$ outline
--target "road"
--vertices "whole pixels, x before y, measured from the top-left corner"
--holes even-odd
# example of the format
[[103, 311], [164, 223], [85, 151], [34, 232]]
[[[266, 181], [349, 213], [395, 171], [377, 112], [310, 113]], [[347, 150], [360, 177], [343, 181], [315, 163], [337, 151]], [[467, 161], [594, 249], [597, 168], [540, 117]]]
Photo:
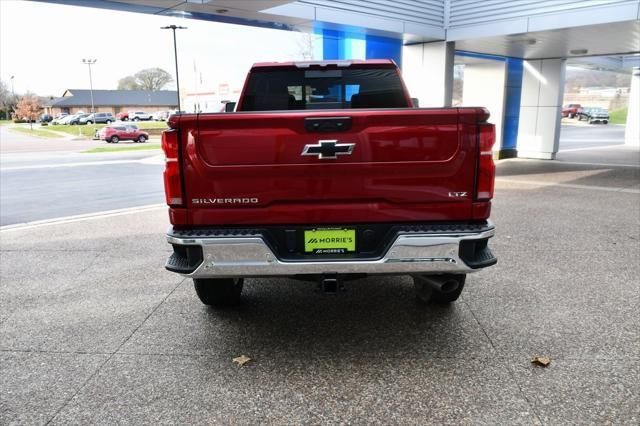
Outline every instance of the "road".
[[575, 119], [571, 120], [565, 119], [561, 130], [560, 147], [560, 151], [577, 149], [592, 148], [602, 146], [619, 145], [624, 144], [624, 126], [616, 125], [588, 124], [584, 122], [579, 122]]
[[[95, 212], [159, 203], [164, 201], [162, 177], [162, 163], [159, 151], [146, 151], [104, 154], [80, 154], [78, 150], [97, 145], [97, 141], [67, 141], [34, 139], [23, 135], [9, 132], [4, 128], [0, 128], [1, 155], [0, 160], [0, 226]], [[567, 125], [563, 124], [559, 160], [573, 161], [572, 151], [595, 147], [624, 144], [624, 126], [584, 125], [573, 121]], [[629, 162], [628, 158], [620, 157], [620, 163]], [[66, 147], [75, 151], [60, 151]], [[594, 161], [599, 160], [596, 152]]]
[[[53, 150], [25, 152], [20, 149], [6, 151], [5, 147], [16, 141], [28, 138], [22, 135], [16, 135], [3, 128], [0, 132], [2, 144], [0, 164], [0, 226], [123, 208], [159, 203], [164, 201], [162, 176], [163, 158], [160, 150], [90, 154], [66, 151], [59, 152], [59, 146], [68, 141], [42, 141], [47, 144], [55, 144]], [[99, 143], [92, 141], [91, 147]]]

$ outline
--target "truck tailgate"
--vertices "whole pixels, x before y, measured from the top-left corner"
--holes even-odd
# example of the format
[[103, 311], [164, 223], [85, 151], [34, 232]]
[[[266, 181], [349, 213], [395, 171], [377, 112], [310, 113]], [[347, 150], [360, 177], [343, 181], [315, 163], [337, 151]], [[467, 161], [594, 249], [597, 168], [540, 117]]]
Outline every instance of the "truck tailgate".
[[[480, 108], [348, 110], [184, 115], [179, 118], [186, 214], [185, 222], [200, 225], [233, 224], [284, 224], [307, 223], [323, 224], [468, 220], [471, 215], [478, 150], [477, 123], [486, 119], [486, 111]], [[339, 154], [334, 158], [320, 158], [321, 141], [329, 141], [330, 148], [352, 145], [350, 153]], [[305, 146], [310, 153], [304, 156]]]

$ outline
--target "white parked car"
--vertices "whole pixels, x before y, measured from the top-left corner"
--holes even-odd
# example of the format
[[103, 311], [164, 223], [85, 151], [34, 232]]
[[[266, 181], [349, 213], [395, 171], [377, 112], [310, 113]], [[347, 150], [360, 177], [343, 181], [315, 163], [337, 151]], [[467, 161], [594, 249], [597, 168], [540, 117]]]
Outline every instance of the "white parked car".
[[145, 112], [139, 111], [130, 111], [128, 114], [128, 119], [131, 121], [147, 121], [153, 119], [152, 115]]
[[164, 121], [168, 118], [169, 114], [169, 111], [158, 111], [153, 114], [153, 120], [156, 121]]
[[167, 116], [165, 120], [165, 121], [169, 119], [170, 116], [176, 114], [182, 114], [186, 113], [186, 112], [182, 110], [178, 110], [174, 109], [175, 110], [170, 110], [167, 112]]
[[69, 114], [65, 113], [59, 113], [51, 122], [51, 124], [54, 125], [61, 124], [62, 120], [66, 118]]
[[70, 124], [71, 121], [82, 116], [87, 115], [82, 111], [80, 111], [74, 114], [68, 115], [61, 120], [60, 123], [61, 124], [66, 124], [64, 125]]

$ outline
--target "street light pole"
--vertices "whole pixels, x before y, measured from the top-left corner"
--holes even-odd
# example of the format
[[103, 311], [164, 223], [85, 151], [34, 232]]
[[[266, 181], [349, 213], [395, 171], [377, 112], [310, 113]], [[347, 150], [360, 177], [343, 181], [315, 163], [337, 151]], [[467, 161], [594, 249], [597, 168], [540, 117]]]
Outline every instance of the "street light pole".
[[[87, 65], [88, 65], [89, 71], [90, 85], [90, 89], [91, 105], [92, 113], [95, 114], [94, 100], [93, 93], [92, 80], [91, 65], [95, 64], [97, 60], [98, 59], [83, 59], [82, 62]], [[95, 121], [95, 117], [94, 115], [94, 119]]]
[[170, 26], [161, 27], [161, 29], [170, 29], [173, 31], [174, 51], [175, 64], [176, 78], [176, 82], [178, 102], [178, 111], [181, 111], [181, 104], [179, 84], [178, 65], [177, 51], [176, 34], [176, 29], [187, 29], [187, 27], [172, 25], [168, 25]]
[[[10, 77], [12, 94], [11, 104], [14, 105], [14, 102], [16, 102], [15, 96], [14, 85], [14, 80], [15, 76], [13, 75]], [[5, 117], [6, 119], [10, 119], [11, 117], [10, 109], [8, 105], [7, 104], [7, 109], [5, 112]]]

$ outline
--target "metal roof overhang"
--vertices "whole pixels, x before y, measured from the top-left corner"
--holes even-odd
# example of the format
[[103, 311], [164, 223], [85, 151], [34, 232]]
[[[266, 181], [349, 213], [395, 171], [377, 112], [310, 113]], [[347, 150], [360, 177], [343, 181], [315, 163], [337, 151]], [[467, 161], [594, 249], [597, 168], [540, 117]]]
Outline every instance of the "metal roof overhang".
[[[441, 6], [444, 11], [442, 26], [426, 22], [420, 23], [405, 15], [403, 19], [382, 16], [379, 10], [367, 15], [366, 8], [357, 13], [346, 8], [352, 1], [309, 0], [58, 0], [34, 0], [36, 1], [125, 11], [287, 30], [311, 32], [326, 28], [401, 38], [407, 44], [411, 43], [447, 40], [456, 42], [456, 49], [465, 51], [530, 59], [555, 58], [588, 58], [596, 56], [617, 55], [620, 67], [627, 68], [638, 63], [633, 54], [640, 53], [640, 0], [610, 0], [580, 4], [571, 3], [566, 10], [535, 10], [535, 5], [530, 5], [531, 13], [497, 20], [486, 18], [481, 22], [449, 21], [445, 3]], [[421, 1], [407, 0], [413, 4], [424, 4], [425, 8], [437, 8], [439, 4], [436, 0]], [[603, 66], [602, 62], [588, 60], [584, 63]], [[478, 1], [478, 8], [482, 11], [483, 5]], [[470, 15], [475, 19], [479, 12]], [[614, 63], [610, 61], [609, 66], [615, 68]], [[389, 1], [389, 8], [396, 3]]]

